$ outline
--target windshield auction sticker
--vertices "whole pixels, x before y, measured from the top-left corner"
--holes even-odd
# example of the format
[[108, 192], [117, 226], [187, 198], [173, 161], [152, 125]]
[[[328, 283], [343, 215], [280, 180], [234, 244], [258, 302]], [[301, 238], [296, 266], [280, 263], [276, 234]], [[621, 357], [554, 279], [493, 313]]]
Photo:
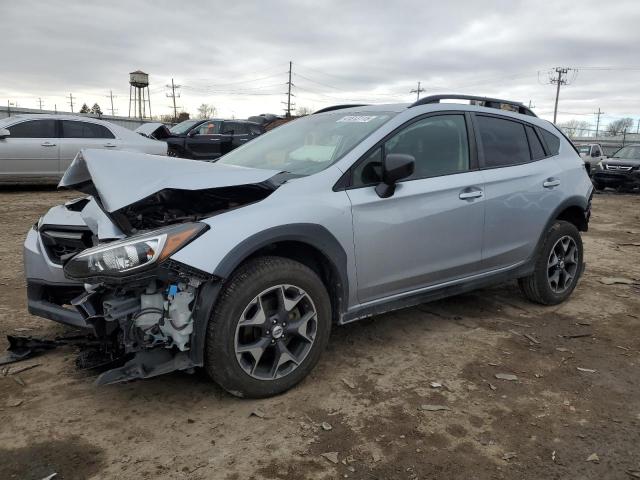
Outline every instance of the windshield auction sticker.
[[345, 116], [335, 122], [337, 123], [341, 122], [346, 123], [366, 123], [378, 117], [376, 116], [363, 116], [357, 115], [359, 116]]

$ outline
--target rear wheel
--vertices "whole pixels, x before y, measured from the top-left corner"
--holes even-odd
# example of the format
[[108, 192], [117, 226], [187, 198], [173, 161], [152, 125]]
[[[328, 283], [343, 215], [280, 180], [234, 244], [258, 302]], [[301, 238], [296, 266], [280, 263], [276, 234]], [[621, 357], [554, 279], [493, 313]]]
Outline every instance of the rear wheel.
[[556, 221], [547, 233], [545, 240], [536, 260], [534, 272], [529, 276], [519, 279], [519, 285], [524, 294], [532, 301], [540, 304], [549, 305], [559, 304], [568, 298], [574, 289], [582, 272], [583, 264], [583, 247], [579, 231], [573, 224], [565, 221]]
[[208, 326], [206, 343], [205, 368], [211, 378], [229, 392], [236, 396], [258, 398], [272, 396], [286, 391], [302, 380], [315, 366], [328, 341], [331, 325], [331, 309], [329, 297], [321, 280], [310, 268], [293, 260], [277, 257], [262, 257], [250, 261], [239, 268], [229, 280], [220, 297]]

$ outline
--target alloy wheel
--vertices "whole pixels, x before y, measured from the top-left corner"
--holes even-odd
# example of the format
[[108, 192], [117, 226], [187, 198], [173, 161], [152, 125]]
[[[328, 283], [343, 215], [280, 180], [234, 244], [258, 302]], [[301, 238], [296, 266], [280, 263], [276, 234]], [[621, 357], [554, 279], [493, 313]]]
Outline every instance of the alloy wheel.
[[572, 237], [565, 235], [556, 242], [551, 250], [548, 260], [547, 268], [548, 282], [551, 289], [555, 294], [560, 294], [566, 291], [572, 284], [575, 280], [578, 269], [578, 249], [575, 241]]
[[317, 330], [317, 313], [313, 301], [304, 290], [294, 285], [282, 284], [268, 288], [254, 297], [244, 309], [237, 324], [234, 346], [237, 360], [242, 369], [251, 377], [261, 380], [274, 380], [290, 374], [305, 360], [313, 345]]

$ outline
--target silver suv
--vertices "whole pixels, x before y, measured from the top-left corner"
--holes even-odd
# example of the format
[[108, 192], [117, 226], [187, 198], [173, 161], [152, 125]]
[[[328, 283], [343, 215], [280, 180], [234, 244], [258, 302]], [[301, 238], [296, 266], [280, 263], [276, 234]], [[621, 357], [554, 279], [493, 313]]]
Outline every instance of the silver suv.
[[[171, 371], [204, 367], [213, 380], [235, 396], [264, 397], [286, 391], [304, 378], [319, 360], [333, 326], [516, 278], [527, 298], [546, 306], [564, 301], [574, 289], [583, 270], [583, 250], [580, 233], [588, 228], [592, 186], [576, 149], [551, 123], [539, 119], [523, 105], [503, 100], [452, 95], [427, 97], [411, 105], [335, 106], [284, 125], [227, 154], [214, 164], [131, 153], [85, 150], [78, 155], [59, 184], [89, 195], [50, 210], [28, 233], [24, 251], [30, 313], [90, 330], [104, 343], [98, 351], [121, 364], [97, 377], [100, 384], [150, 377]], [[440, 103], [443, 98], [472, 100], [474, 104]]]

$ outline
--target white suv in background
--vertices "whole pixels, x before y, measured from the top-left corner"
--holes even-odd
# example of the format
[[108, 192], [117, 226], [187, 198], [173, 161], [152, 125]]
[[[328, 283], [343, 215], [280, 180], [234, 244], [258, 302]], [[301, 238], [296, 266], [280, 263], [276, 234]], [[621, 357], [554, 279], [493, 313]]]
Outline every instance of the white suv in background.
[[123, 150], [160, 155], [167, 155], [167, 144], [161, 141], [148, 139], [125, 128], [108, 122], [86, 117], [69, 115], [50, 115], [45, 114], [15, 116], [0, 120], [0, 183], [57, 183], [80, 150], [84, 148]]

